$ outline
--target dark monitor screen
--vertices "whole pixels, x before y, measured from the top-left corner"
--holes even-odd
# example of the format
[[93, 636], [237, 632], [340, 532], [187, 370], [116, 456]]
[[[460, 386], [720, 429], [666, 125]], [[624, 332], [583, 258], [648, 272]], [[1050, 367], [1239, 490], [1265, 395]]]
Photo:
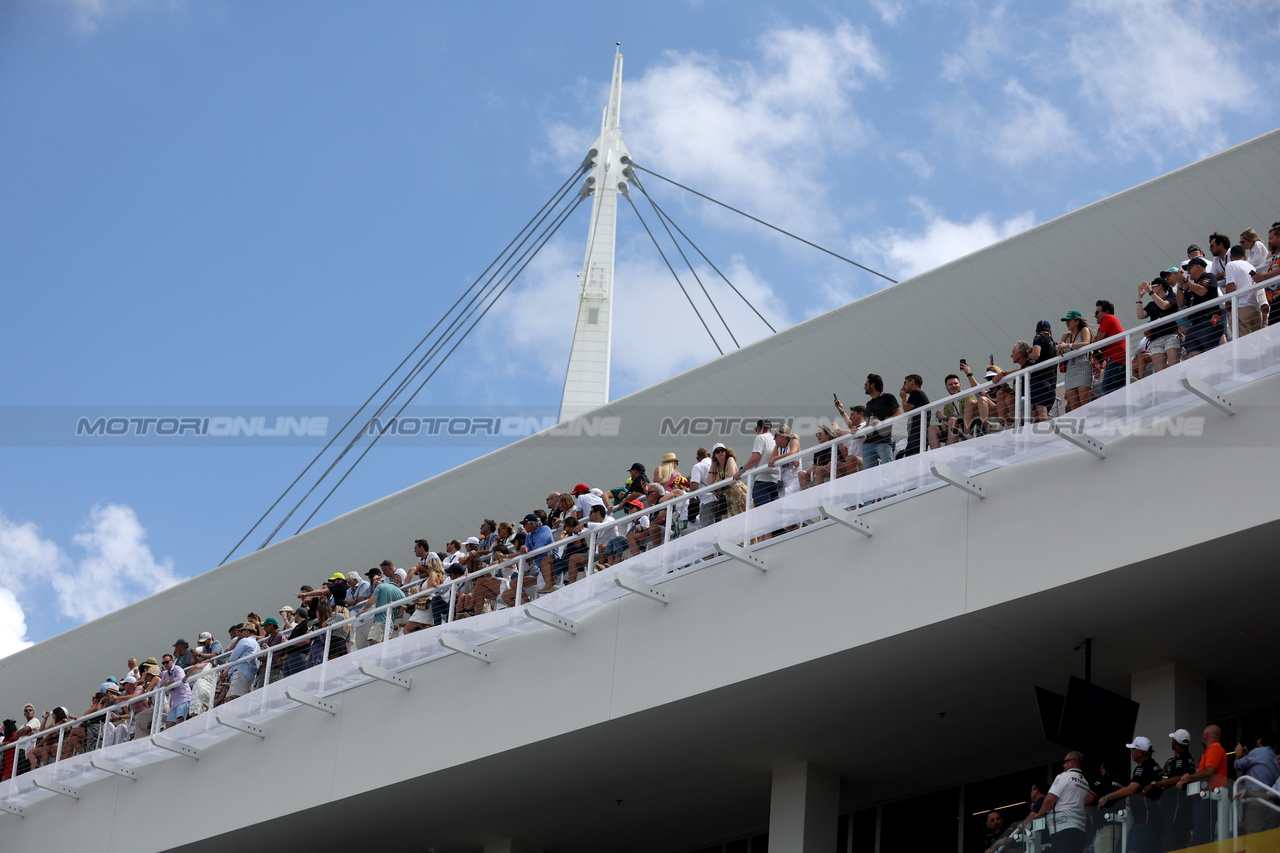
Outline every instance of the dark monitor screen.
[[1069, 748], [1110, 750], [1123, 748], [1124, 744], [1132, 741], [1137, 720], [1139, 703], [1076, 677], [1071, 677], [1065, 698], [1061, 724], [1056, 741]]

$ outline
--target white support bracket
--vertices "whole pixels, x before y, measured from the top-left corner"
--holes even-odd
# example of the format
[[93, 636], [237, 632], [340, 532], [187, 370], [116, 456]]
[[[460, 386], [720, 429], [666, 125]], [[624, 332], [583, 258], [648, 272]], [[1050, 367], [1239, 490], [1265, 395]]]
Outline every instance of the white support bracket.
[[197, 760], [200, 758], [201, 750], [196, 748], [161, 735], [152, 735], [150, 739], [154, 746]]
[[265, 738], [266, 732], [261, 726], [227, 714], [221, 711], [215, 712], [215, 720], [220, 724], [244, 733], [260, 738]]
[[412, 683], [411, 679], [397, 674], [367, 662], [361, 662], [358, 667], [361, 673], [372, 678], [400, 687], [407, 691], [411, 689]]
[[571, 635], [576, 635], [578, 631], [577, 623], [542, 608], [537, 607], [531, 604], [525, 604], [525, 612], [528, 617], [536, 621], [565, 632]]
[[37, 776], [32, 779], [34, 785], [39, 788], [77, 800], [81, 799], [79, 790], [55, 781], [46, 780]]
[[138, 777], [136, 772], [117, 763], [99, 756], [94, 756], [90, 758], [90, 765], [99, 770], [118, 776], [136, 781]]
[[1230, 415], [1236, 414], [1233, 405], [1218, 389], [1199, 378], [1188, 374], [1181, 377], [1181, 383], [1185, 389], [1211, 405]]
[[933, 475], [944, 482], [954, 486], [980, 499], [985, 499], [985, 492], [982, 486], [966, 477], [962, 474], [940, 466], [936, 462], [930, 464], [930, 470]]
[[1072, 428], [1066, 428], [1056, 419], [1051, 422], [1052, 431], [1060, 438], [1100, 459], [1106, 459], [1106, 449], [1103, 443], [1081, 431], [1076, 431]]
[[614, 578], [615, 583], [618, 587], [629, 591], [663, 604], [668, 604], [668, 598], [665, 592], [630, 575], [622, 573], [615, 573]]
[[440, 634], [439, 641], [443, 647], [465, 655], [486, 664], [491, 663], [491, 656], [477, 647], [466, 642], [451, 634]]
[[286, 696], [290, 699], [301, 704], [324, 712], [334, 716], [337, 712], [336, 705], [333, 703], [291, 686], [286, 688]]
[[747, 553], [744, 547], [738, 546], [725, 541], [717, 537], [714, 541], [714, 547], [722, 554], [761, 572], [767, 572], [767, 566], [764, 561]]
[[824, 500], [819, 503], [819, 510], [823, 516], [867, 537], [872, 536], [873, 532], [872, 527], [858, 516], [841, 508], [835, 506]]
[[0, 811], [15, 815], [19, 817], [25, 817], [25, 810], [21, 807], [12, 805], [6, 801], [0, 799]]

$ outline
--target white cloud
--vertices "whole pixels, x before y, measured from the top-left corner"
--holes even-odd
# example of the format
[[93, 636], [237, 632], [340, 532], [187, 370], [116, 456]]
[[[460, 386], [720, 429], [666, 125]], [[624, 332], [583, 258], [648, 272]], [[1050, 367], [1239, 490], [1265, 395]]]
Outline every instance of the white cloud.
[[1204, 3], [1176, 3], [1171, 0], [1078, 0], [1072, 9], [1080, 20], [1066, 50], [1067, 60], [1080, 81], [1081, 94], [1100, 111], [1094, 123], [1107, 128], [1108, 139], [1122, 151], [1142, 151], [1159, 159], [1160, 151], [1187, 150], [1199, 156], [1222, 149], [1227, 140], [1216, 124], [1224, 113], [1247, 114], [1266, 98], [1236, 58], [1240, 50], [1231, 30], [1223, 27], [1221, 7]]
[[923, 227], [909, 232], [897, 229], [889, 230], [874, 238], [855, 241], [855, 250], [865, 257], [879, 256], [890, 273], [900, 280], [912, 277], [964, 256], [1026, 230], [1037, 224], [1034, 214], [1028, 211], [1000, 221], [988, 213], [983, 213], [966, 222], [948, 220], [921, 200], [913, 200], [924, 219]]
[[894, 0], [871, 0], [871, 8], [879, 15], [883, 22], [891, 26], [895, 25], [898, 19], [905, 10], [905, 4]]
[[976, 10], [977, 23], [971, 26], [963, 45], [959, 50], [942, 55], [942, 78], [948, 82], [959, 83], [970, 77], [986, 78], [991, 72], [996, 60], [1003, 58], [1008, 52], [1012, 41], [1005, 20], [1005, 3], [1001, 3], [992, 8], [981, 8]]
[[8, 589], [0, 588], [0, 659], [34, 644], [26, 638], [27, 630], [24, 611], [13, 592]]
[[[753, 62], [732, 62], [701, 54], [672, 52], [637, 78], [623, 80], [622, 133], [636, 162], [677, 180], [696, 175], [697, 189], [785, 226], [812, 233], [832, 226], [824, 201], [827, 182], [822, 178], [835, 148], [845, 155], [863, 145], [872, 133], [853, 108], [853, 93], [887, 76], [884, 60], [866, 31], [842, 21], [831, 29], [783, 28], [767, 32], [756, 41], [760, 58]], [[595, 135], [562, 123], [549, 127], [549, 143], [563, 160], [582, 156]]]
[[65, 566], [65, 559], [57, 545], [43, 538], [38, 527], [32, 523], [16, 524], [0, 513], [0, 658], [33, 644], [26, 638], [27, 628], [24, 609], [16, 596], [43, 580], [50, 571], [59, 571]]
[[58, 543], [43, 537], [38, 526], [31, 522], [17, 524], [0, 513], [0, 656], [30, 645], [25, 636], [27, 631], [24, 607], [44, 606], [37, 596], [52, 588], [60, 614], [82, 622], [95, 618], [178, 583], [170, 558], [157, 562], [146, 543], [146, 532], [129, 506], [116, 504], [92, 507], [84, 529], [74, 537], [73, 543], [85, 552], [81, 559], [73, 559]]
[[994, 130], [989, 139], [989, 152], [1005, 164], [1021, 166], [1035, 160], [1051, 156], [1058, 157], [1071, 154], [1081, 149], [1082, 143], [1066, 114], [1047, 100], [1029, 93], [1018, 81], [1010, 79], [1002, 89], [1007, 99], [1007, 112], [993, 123]]
[[920, 152], [908, 149], [904, 149], [897, 152], [896, 157], [910, 168], [920, 177], [924, 179], [930, 179], [934, 173], [934, 168], [930, 163]]
[[157, 562], [146, 543], [146, 533], [133, 510], [126, 505], [110, 504], [104, 507], [96, 505], [91, 508], [88, 528], [75, 536], [73, 542], [86, 551], [86, 556], [77, 562], [73, 570], [59, 573], [52, 579], [62, 612], [67, 616], [86, 621], [116, 610], [141, 598], [171, 587], [178, 582], [171, 558]]

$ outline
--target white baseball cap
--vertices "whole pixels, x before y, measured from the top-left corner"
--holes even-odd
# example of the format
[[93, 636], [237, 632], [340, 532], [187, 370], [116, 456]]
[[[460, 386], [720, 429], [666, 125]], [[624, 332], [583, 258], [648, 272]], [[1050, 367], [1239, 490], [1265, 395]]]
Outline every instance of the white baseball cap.
[[1152, 742], [1146, 736], [1139, 736], [1134, 738], [1134, 742], [1126, 744], [1126, 748], [1133, 749], [1137, 749], [1143, 752], [1151, 752], [1153, 748]]
[[1190, 744], [1191, 738], [1190, 733], [1185, 729], [1179, 729], [1169, 735], [1172, 740], [1185, 745]]

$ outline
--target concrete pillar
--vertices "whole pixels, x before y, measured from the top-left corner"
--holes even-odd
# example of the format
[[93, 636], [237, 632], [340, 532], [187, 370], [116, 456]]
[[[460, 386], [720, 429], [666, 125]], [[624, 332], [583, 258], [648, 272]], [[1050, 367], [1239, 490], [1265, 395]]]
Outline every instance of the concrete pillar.
[[1131, 675], [1131, 699], [1140, 703], [1135, 735], [1145, 735], [1153, 741], [1157, 762], [1162, 763], [1171, 753], [1168, 734], [1184, 727], [1191, 735], [1191, 747], [1197, 755], [1201, 750], [1201, 734], [1207, 722], [1207, 703], [1206, 680], [1204, 676], [1180, 664], [1171, 663]]
[[769, 846], [771, 853], [829, 853], [834, 850], [837, 842], [839, 798], [839, 776], [834, 770], [808, 763], [794, 765], [773, 771], [770, 809]]
[[489, 843], [484, 846], [484, 853], [542, 853], [542, 848], [529, 843], [511, 839], [505, 839], [500, 841]]

